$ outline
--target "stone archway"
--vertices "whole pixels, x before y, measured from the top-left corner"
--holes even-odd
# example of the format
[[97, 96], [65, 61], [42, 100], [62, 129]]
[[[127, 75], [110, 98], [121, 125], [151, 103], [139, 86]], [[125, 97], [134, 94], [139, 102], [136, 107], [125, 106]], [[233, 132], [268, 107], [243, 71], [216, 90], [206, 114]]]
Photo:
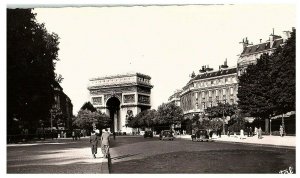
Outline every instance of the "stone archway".
[[108, 99], [106, 103], [107, 110], [109, 111], [108, 114], [112, 121], [112, 126], [111, 124], [110, 131], [113, 132], [117, 132], [121, 130], [120, 117], [120, 104], [121, 104], [120, 100], [116, 97], [112, 97]]
[[131, 73], [127, 74], [122, 74], [103, 77], [99, 77], [90, 79], [88, 89], [90, 93], [90, 100], [94, 107], [98, 110], [108, 115], [112, 120], [113, 125], [109, 128], [111, 132], [115, 131], [119, 131], [123, 133], [129, 134], [133, 132], [132, 128], [128, 127], [126, 123], [128, 122], [126, 116], [128, 111], [132, 112], [132, 115], [135, 116], [140, 112], [147, 109], [151, 109], [151, 90], [153, 87], [150, 82], [151, 78], [150, 76], [139, 73]]

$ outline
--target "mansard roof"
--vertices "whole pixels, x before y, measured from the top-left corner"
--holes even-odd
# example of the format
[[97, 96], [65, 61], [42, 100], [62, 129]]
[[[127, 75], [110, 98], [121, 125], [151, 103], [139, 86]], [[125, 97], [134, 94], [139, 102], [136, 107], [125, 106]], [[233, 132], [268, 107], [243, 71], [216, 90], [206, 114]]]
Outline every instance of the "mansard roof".
[[199, 74], [195, 77], [189, 81], [189, 83], [195, 80], [205, 79], [214, 77], [218, 77], [219, 76], [232, 74], [237, 73], [237, 68], [235, 67], [233, 68], [224, 69], [217, 71], [209, 72], [207, 73]]
[[252, 45], [245, 47], [242, 53], [241, 52], [241, 56], [247, 55], [255, 53], [260, 52], [271, 49], [276, 48], [278, 48], [282, 43], [283, 45], [283, 39], [281, 38], [279, 39], [274, 40], [272, 47], [271, 45], [270, 47], [271, 43], [269, 42], [261, 43], [256, 45]]

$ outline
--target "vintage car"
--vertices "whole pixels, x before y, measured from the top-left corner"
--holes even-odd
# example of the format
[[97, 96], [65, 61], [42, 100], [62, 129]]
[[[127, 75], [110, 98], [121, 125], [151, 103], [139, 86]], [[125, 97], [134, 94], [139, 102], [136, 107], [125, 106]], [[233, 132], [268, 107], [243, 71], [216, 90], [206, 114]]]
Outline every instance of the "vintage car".
[[171, 130], [165, 130], [161, 131], [159, 138], [161, 140], [174, 140], [174, 138], [173, 134]]
[[144, 136], [144, 138], [148, 137], [153, 138], [153, 132], [151, 131], [145, 131]]
[[209, 137], [208, 133], [205, 129], [202, 129], [198, 130], [195, 132], [196, 133], [191, 135], [192, 141], [209, 141]]

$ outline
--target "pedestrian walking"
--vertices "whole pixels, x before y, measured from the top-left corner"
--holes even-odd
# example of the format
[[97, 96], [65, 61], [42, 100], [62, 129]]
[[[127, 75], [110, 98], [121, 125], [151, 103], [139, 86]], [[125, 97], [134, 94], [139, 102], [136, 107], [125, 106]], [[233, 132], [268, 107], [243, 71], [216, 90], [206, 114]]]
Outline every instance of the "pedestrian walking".
[[244, 130], [242, 128], [240, 131], [240, 139], [245, 139]]
[[279, 132], [280, 132], [280, 136], [283, 137], [283, 127], [284, 126], [280, 125]]
[[90, 140], [91, 145], [91, 149], [93, 157], [94, 158], [96, 158], [97, 150], [98, 142], [98, 138], [95, 132], [96, 131], [92, 131], [91, 133]]
[[109, 134], [107, 129], [106, 129], [102, 132], [101, 139], [101, 149], [104, 156], [104, 158], [108, 158], [109, 150], [109, 143], [110, 139], [109, 138], [110, 134]]
[[255, 135], [259, 134], [256, 132], [258, 132], [258, 128], [256, 126], [254, 129], [254, 135]]
[[250, 137], [250, 131], [249, 127], [246, 127], [247, 137]]
[[253, 135], [252, 127], [249, 128], [250, 136], [251, 138]]
[[258, 139], [262, 139], [262, 131], [261, 127], [259, 127], [258, 132]]
[[76, 134], [75, 136], [75, 131], [72, 131], [72, 139], [75, 140], [76, 138], [75, 139]]

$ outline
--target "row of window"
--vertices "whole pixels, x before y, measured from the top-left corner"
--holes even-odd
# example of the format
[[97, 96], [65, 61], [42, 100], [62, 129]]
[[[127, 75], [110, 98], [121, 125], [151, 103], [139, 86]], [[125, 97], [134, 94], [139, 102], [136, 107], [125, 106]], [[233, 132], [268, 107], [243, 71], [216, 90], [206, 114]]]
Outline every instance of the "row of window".
[[[220, 102], [229, 102], [230, 104], [234, 103], [234, 99], [236, 98], [236, 93], [234, 93], [234, 87], [229, 87], [231, 88], [218, 89], [214, 90], [204, 91], [196, 93], [190, 93], [182, 97], [181, 98], [181, 106], [184, 111], [189, 110], [196, 108], [200, 109], [198, 108], [204, 109], [206, 108], [207, 104], [204, 104], [204, 106], [202, 106], [204, 102], [205, 103], [215, 103], [216, 104]], [[208, 104], [208, 105], [209, 107], [210, 105]]]
[[220, 101], [222, 100], [218, 100], [215, 102], [209, 101], [211, 102], [202, 102], [200, 107], [196, 105], [196, 108], [199, 109], [206, 109], [208, 107], [217, 106], [217, 104], [222, 102], [225, 103], [234, 104], [234, 99], [229, 99], [231, 100], [223, 99], [225, 100]]
[[[231, 88], [226, 88], [211, 90], [205, 91], [201, 91], [201, 98], [203, 98], [215, 96], [217, 97], [223, 95], [223, 96], [226, 95], [233, 95], [234, 93], [234, 87], [229, 87]], [[200, 97], [200, 91], [199, 93], [195, 93], [195, 97], [198, 98]]]
[[235, 76], [231, 76], [233, 77], [225, 77], [223, 78], [210, 80], [204, 81], [195, 82], [194, 85], [195, 88], [206, 87], [218, 85], [223, 84], [228, 84], [235, 83], [237, 81]]

